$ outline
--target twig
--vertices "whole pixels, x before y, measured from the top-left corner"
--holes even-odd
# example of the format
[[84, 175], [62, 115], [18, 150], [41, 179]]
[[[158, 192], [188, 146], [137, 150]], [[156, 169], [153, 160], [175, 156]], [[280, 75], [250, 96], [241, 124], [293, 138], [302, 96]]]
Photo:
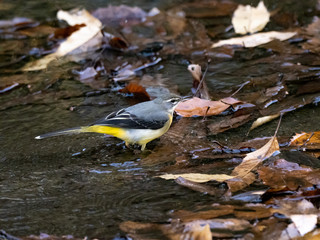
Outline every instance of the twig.
[[304, 147], [306, 146], [306, 145], [314, 135], [314, 132], [312, 132], [310, 136], [303, 144], [303, 145], [298, 147], [298, 151], [299, 150]]
[[280, 117], [277, 128], [275, 132], [274, 136], [275, 138], [277, 134], [279, 129], [282, 118], [283, 114], [282, 112], [280, 115]]
[[250, 81], [246, 81], [246, 82], [241, 84], [239, 88], [232, 94], [229, 96], [231, 97], [238, 93], [243, 87], [249, 83], [250, 83]]
[[210, 58], [207, 63], [206, 69], [205, 70], [202, 76], [202, 79], [201, 79], [197, 89], [196, 90], [194, 94], [194, 96], [196, 96], [198, 92], [199, 92], [201, 87], [202, 87], [203, 82], [205, 78], [205, 76], [208, 70], [209, 65], [211, 61]]

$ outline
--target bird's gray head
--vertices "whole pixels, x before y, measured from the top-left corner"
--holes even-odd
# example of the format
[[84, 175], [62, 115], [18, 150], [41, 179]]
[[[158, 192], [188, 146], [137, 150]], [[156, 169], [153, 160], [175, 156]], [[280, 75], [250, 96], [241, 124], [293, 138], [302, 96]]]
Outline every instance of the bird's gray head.
[[172, 94], [169, 95], [160, 97], [160, 98], [154, 100], [158, 103], [162, 105], [165, 109], [173, 112], [173, 111], [178, 104], [182, 99], [180, 96]]

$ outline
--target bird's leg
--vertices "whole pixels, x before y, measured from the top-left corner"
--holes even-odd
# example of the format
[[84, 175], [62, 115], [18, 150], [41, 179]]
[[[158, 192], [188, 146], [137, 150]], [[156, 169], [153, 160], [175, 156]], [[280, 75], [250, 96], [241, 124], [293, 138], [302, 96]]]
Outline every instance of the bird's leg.
[[141, 145], [141, 151], [144, 151], [146, 146], [146, 144], [142, 144], [144, 145]]
[[125, 141], [125, 146], [130, 149], [130, 144], [129, 143]]

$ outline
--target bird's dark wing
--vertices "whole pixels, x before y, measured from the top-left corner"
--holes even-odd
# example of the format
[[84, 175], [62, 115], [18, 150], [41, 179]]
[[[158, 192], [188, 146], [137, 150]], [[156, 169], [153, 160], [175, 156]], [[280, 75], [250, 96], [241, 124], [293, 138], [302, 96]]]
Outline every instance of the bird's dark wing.
[[161, 119], [156, 121], [147, 120], [139, 118], [135, 115], [126, 111], [124, 110], [126, 109], [122, 109], [117, 112], [113, 112], [108, 115], [108, 116], [104, 118], [99, 120], [93, 124], [90, 125], [102, 125], [116, 127], [134, 129], [152, 129], [154, 130], [162, 128], [169, 119], [169, 118], [165, 119]]

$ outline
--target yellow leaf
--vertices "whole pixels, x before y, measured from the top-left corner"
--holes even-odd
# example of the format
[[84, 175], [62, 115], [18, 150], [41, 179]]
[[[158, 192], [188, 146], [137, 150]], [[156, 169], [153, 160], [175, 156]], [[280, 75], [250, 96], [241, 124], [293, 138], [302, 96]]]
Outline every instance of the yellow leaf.
[[317, 132], [308, 133], [302, 132], [301, 134], [297, 134], [291, 138], [290, 144], [288, 145], [293, 146], [301, 146], [305, 145], [309, 147], [314, 146], [315, 148], [319, 147], [320, 143], [320, 131], [315, 131]]
[[224, 174], [212, 174], [214, 175], [209, 174], [191, 173], [187, 173], [185, 174], [166, 174], [158, 176], [159, 177], [168, 180], [173, 179], [177, 179], [178, 177], [182, 177], [188, 180], [195, 182], [202, 183], [207, 182], [213, 180], [220, 182], [226, 181], [226, 180], [234, 178], [235, 177]]

